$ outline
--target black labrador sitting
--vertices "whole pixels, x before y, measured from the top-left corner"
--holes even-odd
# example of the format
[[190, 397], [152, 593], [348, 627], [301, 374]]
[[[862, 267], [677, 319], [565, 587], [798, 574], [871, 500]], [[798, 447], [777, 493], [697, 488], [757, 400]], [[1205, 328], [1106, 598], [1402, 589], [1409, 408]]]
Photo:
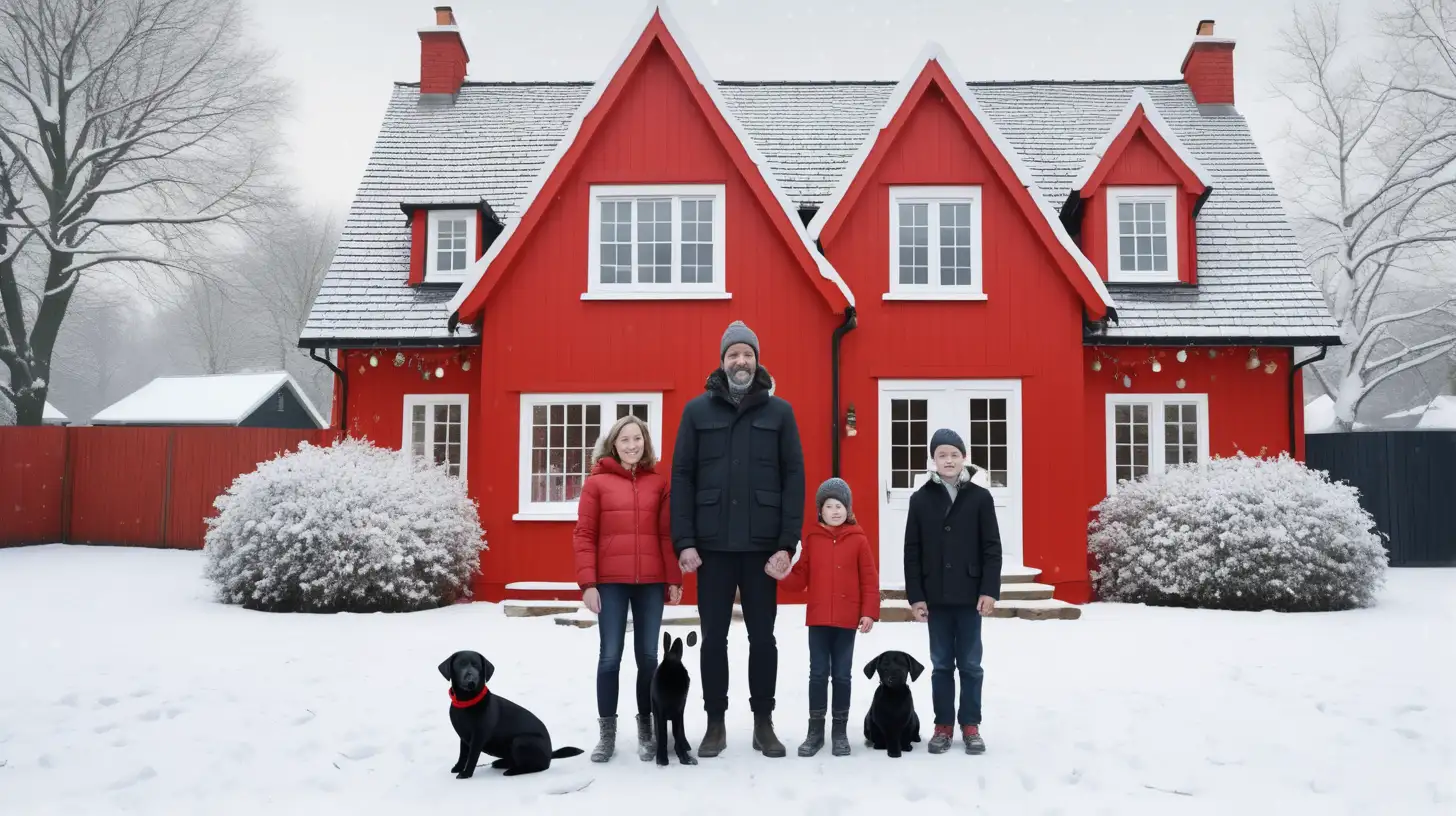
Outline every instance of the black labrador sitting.
[[866, 744], [876, 750], [888, 750], [889, 757], [899, 757], [903, 751], [912, 751], [912, 742], [920, 742], [920, 722], [916, 712], [909, 683], [917, 679], [924, 671], [923, 665], [904, 651], [885, 651], [868, 663], [864, 670], [867, 677], [872, 680], [877, 672], [881, 678], [864, 721]]
[[550, 735], [542, 721], [526, 709], [489, 691], [486, 684], [494, 672], [494, 666], [479, 653], [472, 651], [457, 651], [438, 666], [440, 673], [451, 682], [450, 721], [460, 739], [459, 758], [451, 770], [460, 780], [472, 777], [481, 753], [498, 758], [490, 767], [505, 770], [505, 777], [548, 770], [553, 759], [574, 756], [584, 752], [572, 746], [552, 751]]
[[[663, 646], [666, 654], [654, 673], [651, 683], [651, 702], [655, 728], [656, 750], [656, 763], [660, 766], [668, 766], [667, 737], [668, 722], [671, 721], [675, 752], [681, 765], [696, 765], [698, 760], [691, 755], [684, 725], [684, 713], [691, 682], [689, 672], [682, 662], [683, 643], [681, 639], [674, 640], [669, 633], [664, 633]], [[697, 636], [694, 630], [687, 635], [687, 646], [696, 645]]]

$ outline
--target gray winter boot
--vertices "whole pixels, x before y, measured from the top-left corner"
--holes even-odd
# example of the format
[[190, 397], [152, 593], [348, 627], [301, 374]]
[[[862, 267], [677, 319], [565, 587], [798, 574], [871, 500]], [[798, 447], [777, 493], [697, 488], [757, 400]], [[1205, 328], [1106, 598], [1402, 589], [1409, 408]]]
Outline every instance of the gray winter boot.
[[811, 757], [817, 754], [825, 744], [825, 711], [819, 710], [810, 712], [807, 735], [804, 741], [798, 748], [797, 752], [800, 757]]
[[617, 719], [614, 715], [610, 717], [599, 717], [599, 741], [590, 756], [591, 762], [604, 763], [610, 760], [615, 752], [617, 726]]
[[850, 743], [847, 733], [848, 711], [841, 711], [833, 713], [832, 724], [832, 756], [848, 756], [851, 752]]
[[775, 733], [771, 715], [764, 713], [755, 713], [754, 718], [755, 722], [752, 743], [754, 749], [759, 751], [766, 757], [778, 758], [786, 756], [786, 749], [778, 738]]
[[652, 718], [650, 714], [637, 714], [638, 752], [639, 759], [643, 761], [654, 761], [656, 749]]

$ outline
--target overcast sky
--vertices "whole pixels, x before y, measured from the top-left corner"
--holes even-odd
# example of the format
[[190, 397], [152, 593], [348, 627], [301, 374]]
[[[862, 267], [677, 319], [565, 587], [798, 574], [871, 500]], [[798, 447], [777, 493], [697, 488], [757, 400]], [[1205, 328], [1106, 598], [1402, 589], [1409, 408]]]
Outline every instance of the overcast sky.
[[[1281, 67], [1279, 32], [1293, 16], [1290, 0], [813, 0], [677, 0], [669, 6], [709, 70], [718, 79], [900, 79], [927, 40], [938, 40], [968, 80], [1176, 78], [1199, 19], [1214, 18], [1218, 36], [1235, 38], [1236, 102], [1272, 165], [1277, 163], [1288, 104], [1272, 97], [1271, 84]], [[259, 38], [278, 55], [278, 71], [294, 83], [293, 111], [286, 125], [291, 172], [306, 201], [344, 212], [364, 169], [393, 82], [419, 80], [419, 27], [432, 24], [434, 3], [427, 0], [247, 0]], [[453, 4], [470, 56], [469, 77], [478, 80], [596, 80], [646, 8], [644, 0], [457, 0]]]

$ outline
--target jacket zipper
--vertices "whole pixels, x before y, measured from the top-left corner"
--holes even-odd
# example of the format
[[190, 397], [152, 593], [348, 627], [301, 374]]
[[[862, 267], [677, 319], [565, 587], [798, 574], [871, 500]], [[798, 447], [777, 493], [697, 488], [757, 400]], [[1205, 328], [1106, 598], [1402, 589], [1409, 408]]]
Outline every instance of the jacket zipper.
[[639, 583], [641, 575], [640, 568], [641, 559], [640, 544], [640, 504], [637, 477], [634, 469], [631, 475], [631, 479], [634, 501], [633, 511], [634, 529], [633, 539], [634, 545], [634, 584]]

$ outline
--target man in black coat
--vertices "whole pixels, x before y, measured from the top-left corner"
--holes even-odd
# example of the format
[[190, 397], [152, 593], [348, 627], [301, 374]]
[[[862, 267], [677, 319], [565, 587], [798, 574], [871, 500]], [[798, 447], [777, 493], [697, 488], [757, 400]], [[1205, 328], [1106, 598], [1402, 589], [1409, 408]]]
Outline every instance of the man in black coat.
[[[982, 754], [986, 747], [979, 732], [983, 680], [981, 618], [992, 614], [1000, 588], [1002, 551], [993, 498], [988, 490], [974, 483], [965, 464], [966, 448], [960, 436], [948, 428], [934, 432], [929, 446], [935, 467], [930, 480], [911, 496], [905, 532], [904, 561], [907, 596], [917, 621], [928, 622], [932, 671], [932, 696], [935, 718], [934, 733], [926, 749], [931, 753], [947, 752], [953, 737], [953, 721], [959, 723], [967, 754]], [[955, 690], [957, 673], [962, 684], [957, 708]]]
[[708, 726], [698, 752], [701, 757], [715, 757], [727, 746], [724, 725], [728, 686], [727, 640], [735, 594], [739, 596], [750, 645], [749, 672], [750, 707], [754, 715], [753, 747], [769, 757], [785, 757], [786, 750], [775, 734], [772, 721], [777, 673], [777, 652], [774, 631], [777, 608], [777, 582], [764, 569], [771, 564], [776, 574], [787, 570], [801, 535], [805, 498], [805, 478], [802, 449], [792, 406], [773, 394], [773, 378], [758, 364], [759, 340], [743, 322], [735, 321], [722, 335], [719, 367], [708, 376], [704, 392], [685, 405], [672, 456], [671, 502], [671, 536], [684, 573], [698, 571], [698, 606], [702, 636], [701, 676]]

